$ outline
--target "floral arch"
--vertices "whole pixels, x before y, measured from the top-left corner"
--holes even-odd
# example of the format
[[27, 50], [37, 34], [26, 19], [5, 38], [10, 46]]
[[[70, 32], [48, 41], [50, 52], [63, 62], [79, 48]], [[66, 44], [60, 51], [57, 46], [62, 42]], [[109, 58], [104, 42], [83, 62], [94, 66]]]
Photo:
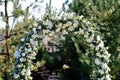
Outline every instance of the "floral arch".
[[104, 43], [101, 38], [100, 33], [101, 32], [97, 31], [97, 24], [92, 21], [92, 20], [85, 18], [82, 16], [78, 16], [74, 14], [67, 13], [61, 12], [62, 13], [57, 13], [50, 15], [44, 15], [44, 16], [41, 21], [38, 22], [37, 27], [33, 27], [30, 32], [26, 33], [26, 36], [20, 40], [20, 44], [18, 46], [17, 50], [14, 55], [15, 59], [16, 58], [13, 72], [13, 76], [14, 80], [32, 80], [32, 77], [30, 76], [32, 67], [33, 67], [32, 60], [35, 59], [38, 49], [38, 47], [42, 47], [46, 48], [50, 53], [51, 51], [51, 49], [48, 43], [50, 42], [52, 45], [56, 45], [56, 46], [54, 51], [58, 51], [60, 50], [56, 47], [58, 46], [62, 46], [62, 42], [65, 40], [65, 36], [68, 35], [70, 35], [75, 47], [78, 54], [80, 53], [79, 43], [85, 46], [86, 46], [86, 50], [88, 54], [91, 54], [93, 60], [93, 65], [92, 78], [90, 79], [99, 80], [111, 80], [110, 77], [109, 73], [110, 69], [108, 66], [109, 60], [110, 55], [107, 50], [107, 47], [104, 46]]

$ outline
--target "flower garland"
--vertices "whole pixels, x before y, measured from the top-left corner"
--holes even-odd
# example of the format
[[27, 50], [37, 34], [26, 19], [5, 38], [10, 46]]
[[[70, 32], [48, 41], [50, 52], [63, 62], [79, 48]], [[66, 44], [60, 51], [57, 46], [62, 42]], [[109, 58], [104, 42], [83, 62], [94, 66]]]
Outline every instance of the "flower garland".
[[[14, 71], [13, 72], [13, 76], [14, 80], [32, 80], [31, 74], [31, 70], [33, 66], [32, 64], [32, 60], [35, 59], [38, 47], [40, 46], [40, 43], [42, 43], [42, 47], [44, 47], [49, 51], [47, 52], [52, 52], [52, 50], [48, 43], [50, 43], [56, 46], [51, 46], [54, 47], [54, 51], [59, 51], [59, 49], [60, 48], [56, 47], [62, 45], [62, 41], [64, 41], [66, 35], [70, 35], [74, 43], [74, 39], [72, 36], [83, 36], [83, 42], [87, 43], [89, 44], [86, 44], [90, 46], [90, 50], [92, 50], [96, 56], [95, 55], [94, 62], [95, 66], [93, 67], [95, 68], [94, 71], [96, 73], [95, 76], [97, 80], [111, 80], [109, 74], [110, 69], [109, 68], [107, 64], [109, 63], [109, 59], [110, 55], [108, 52], [106, 47], [104, 47], [104, 43], [101, 39], [99, 35], [97, 35], [93, 27], [96, 25], [84, 18], [82, 17], [84, 16], [78, 16], [74, 14], [71, 14], [62, 12], [60, 13], [56, 13], [52, 15], [51, 14], [49, 18], [48, 16], [50, 15], [44, 15], [41, 22], [39, 23], [38, 27], [34, 27], [30, 32], [26, 33], [26, 35], [25, 37], [21, 39], [20, 45], [19, 45], [17, 50], [14, 54], [15, 59], [16, 58]], [[77, 52], [79, 52], [79, 48], [76, 47]], [[75, 46], [77, 46], [76, 43]]]

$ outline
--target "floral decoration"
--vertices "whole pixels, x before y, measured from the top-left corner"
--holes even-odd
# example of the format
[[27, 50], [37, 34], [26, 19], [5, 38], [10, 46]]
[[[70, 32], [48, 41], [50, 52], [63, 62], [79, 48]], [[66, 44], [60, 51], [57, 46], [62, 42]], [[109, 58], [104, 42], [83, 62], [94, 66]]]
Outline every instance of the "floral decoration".
[[[87, 49], [89, 50], [88, 54], [91, 54], [93, 57], [93, 72], [92, 76], [94, 76], [94, 79], [99, 80], [111, 80], [110, 77], [109, 73], [110, 69], [108, 65], [108, 64], [110, 60], [110, 53], [106, 50], [109, 48], [105, 47], [104, 42], [101, 37], [98, 31], [96, 30], [97, 26], [92, 20], [86, 18], [85, 19], [83, 15], [79, 16], [73, 13], [69, 13], [61, 12], [60, 13], [56, 13], [51, 15], [46, 14], [43, 16], [41, 21], [39, 21], [37, 27], [33, 27], [30, 32], [26, 33], [25, 37], [21, 39], [17, 49], [15, 53], [14, 54], [15, 60], [15, 64], [14, 68], [13, 75], [14, 80], [32, 80], [31, 73], [31, 69], [32, 69], [34, 65], [33, 66], [32, 60], [35, 59], [37, 52], [40, 47], [44, 47], [49, 53], [59, 51], [59, 47], [57, 46], [61, 46], [62, 48], [62, 41], [66, 41], [65, 40], [66, 35], [70, 35], [72, 40], [73, 40], [75, 46], [78, 53], [80, 52], [79, 47], [78, 48], [79, 43], [86, 45], [90, 48]], [[75, 36], [76, 37], [77, 37], [81, 40], [76, 40]], [[66, 65], [62, 65], [67, 68]]]

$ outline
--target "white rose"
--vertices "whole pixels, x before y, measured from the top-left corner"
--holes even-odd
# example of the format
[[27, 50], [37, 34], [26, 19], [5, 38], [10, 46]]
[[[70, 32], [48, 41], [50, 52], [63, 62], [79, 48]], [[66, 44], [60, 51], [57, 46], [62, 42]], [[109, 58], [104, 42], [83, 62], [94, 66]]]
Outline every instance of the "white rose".
[[27, 69], [26, 71], [26, 75], [30, 75], [31, 73], [30, 69]]
[[21, 41], [24, 42], [25, 40], [26, 39], [22, 38]]
[[91, 42], [93, 42], [94, 38], [94, 34], [91, 35], [93, 36], [89, 36], [91, 37], [85, 40], [90, 43]]
[[100, 48], [104, 47], [104, 44], [102, 40], [97, 46], [98, 47], [102, 47]]
[[104, 74], [104, 70], [100, 70], [102, 69], [98, 70], [98, 71], [100, 74]]
[[95, 64], [100, 65], [101, 64], [101, 60], [97, 58], [95, 60]]
[[102, 63], [102, 69], [106, 70], [108, 67], [109, 66], [105, 63]]

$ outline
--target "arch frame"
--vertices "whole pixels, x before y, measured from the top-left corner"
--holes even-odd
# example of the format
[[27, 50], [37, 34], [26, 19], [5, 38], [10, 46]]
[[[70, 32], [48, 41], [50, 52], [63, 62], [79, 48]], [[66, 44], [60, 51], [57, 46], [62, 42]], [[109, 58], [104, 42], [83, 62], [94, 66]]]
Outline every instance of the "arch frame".
[[[38, 24], [32, 28], [30, 32], [27, 32], [25, 36], [21, 39], [16, 51], [14, 54], [15, 60], [14, 66], [13, 75], [14, 80], [32, 80], [31, 73], [31, 69], [35, 66], [32, 64], [32, 60], [35, 59], [36, 54], [37, 56], [38, 49], [42, 48], [40, 47], [48, 48], [48, 52], [49, 51], [48, 44], [48, 42], [53, 42], [52, 44], [59, 46], [63, 43], [60, 41], [64, 41], [66, 35], [70, 35], [72, 40], [74, 43], [74, 45], [76, 48], [77, 53], [81, 53], [78, 45], [81, 44], [83, 44], [88, 47], [87, 48], [88, 54], [90, 54], [92, 55], [92, 59], [93, 67], [92, 75], [91, 79], [98, 80], [104, 79], [107, 80], [111, 80], [110, 77], [109, 73], [110, 69], [108, 65], [108, 64], [110, 60], [110, 54], [107, 50], [109, 49], [106, 47], [105, 47], [103, 39], [102, 41], [101, 33], [96, 29], [98, 28], [96, 23], [90, 19], [84, 18], [81, 14], [81, 16], [74, 14], [62, 12], [58, 13], [56, 13], [51, 15], [47, 14], [45, 14], [42, 18], [42, 20], [38, 21]], [[61, 36], [56, 39], [57, 38], [53, 37], [58, 35]]]

